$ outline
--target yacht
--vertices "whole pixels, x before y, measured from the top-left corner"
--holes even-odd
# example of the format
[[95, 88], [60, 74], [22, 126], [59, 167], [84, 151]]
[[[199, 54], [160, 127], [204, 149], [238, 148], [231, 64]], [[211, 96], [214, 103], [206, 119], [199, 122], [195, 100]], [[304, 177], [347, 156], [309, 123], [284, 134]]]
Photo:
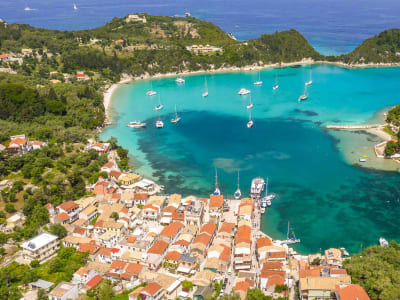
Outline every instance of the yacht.
[[176, 83], [185, 83], [185, 80], [181, 77], [177, 77], [179, 78], [176, 78], [175, 82], [176, 80]]
[[253, 83], [255, 85], [262, 85], [263, 82], [260, 80], [260, 72], [258, 72], [258, 80]]
[[240, 95], [246, 95], [251, 93], [251, 91], [244, 88], [241, 88], [238, 93]]
[[159, 103], [155, 108], [155, 110], [160, 110], [164, 107], [163, 106], [161, 103], [160, 98], [160, 94], [159, 96]]
[[215, 189], [213, 193], [213, 195], [219, 195], [221, 194], [220, 190], [218, 186], [218, 180], [217, 169], [215, 168], [216, 173], [215, 178], [216, 179], [215, 184]]
[[261, 207], [260, 211], [262, 215], [263, 214], [265, 213], [265, 207]]
[[254, 122], [252, 121], [251, 114], [251, 108], [249, 111], [249, 121], [247, 123], [247, 128], [251, 128], [253, 126]]
[[272, 193], [273, 194], [268, 194], [268, 176], [267, 179], [265, 187], [265, 195], [261, 200], [261, 207], [264, 207], [271, 206], [272, 202], [270, 201], [273, 200], [276, 196], [276, 195]]
[[29, 7], [25, 7], [24, 10], [26, 11], [30, 11], [33, 10]]
[[273, 90], [277, 90], [279, 87], [277, 74], [276, 76], [276, 80], [275, 84], [272, 88]]
[[298, 98], [298, 102], [300, 102], [308, 99], [307, 90], [307, 85], [305, 85], [304, 94], [302, 95]]
[[382, 237], [380, 237], [379, 240], [380, 246], [385, 247], [389, 245], [388, 241], [384, 238]]
[[148, 96], [152, 96], [157, 94], [157, 92], [153, 90], [152, 85], [152, 81], [151, 83], [151, 89], [145, 94]]
[[202, 97], [204, 98], [208, 96], [208, 92], [207, 81], [205, 77], [205, 92], [202, 93]]
[[239, 169], [238, 171], [237, 186], [237, 190], [235, 191], [234, 196], [235, 199], [239, 199], [241, 196], [241, 191], [239, 185]]
[[359, 161], [360, 162], [364, 163], [365, 162], [368, 160], [365, 158], [360, 158]]
[[251, 185], [250, 193], [251, 197], [255, 199], [259, 199], [264, 188], [265, 182], [263, 178], [261, 177], [257, 177], [252, 180]]
[[156, 122], [156, 128], [163, 128], [164, 127], [164, 123], [163, 122], [160, 118], [160, 114], [159, 113], [158, 120]]
[[288, 222], [288, 227], [287, 236], [286, 240], [283, 241], [284, 244], [290, 244], [299, 243], [302, 241], [299, 239], [297, 239], [294, 233], [294, 231], [292, 231], [292, 237], [289, 237], [290, 233], [290, 222]]
[[310, 77], [309, 81], [305, 82], [306, 87], [307, 86], [312, 84], [313, 83], [312, 78], [312, 72], [310, 69]]
[[171, 119], [171, 123], [178, 123], [179, 122], [181, 118], [178, 116], [176, 108], [176, 103], [175, 105], [175, 118]]
[[246, 107], [247, 109], [251, 109], [253, 106], [252, 100], [251, 99], [251, 95], [250, 98], [250, 102]]
[[74, 10], [78, 10], [78, 9], [75, 3], [74, 2], [73, 8]]
[[141, 122], [133, 121], [135, 122], [130, 122], [126, 124], [128, 127], [133, 128], [141, 128], [146, 126], [146, 123], [142, 122]]

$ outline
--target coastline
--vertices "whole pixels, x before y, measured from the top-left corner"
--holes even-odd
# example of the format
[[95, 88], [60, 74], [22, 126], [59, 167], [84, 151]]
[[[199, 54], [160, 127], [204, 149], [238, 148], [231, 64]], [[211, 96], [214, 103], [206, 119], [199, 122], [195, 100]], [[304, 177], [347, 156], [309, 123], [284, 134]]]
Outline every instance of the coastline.
[[133, 80], [133, 77], [129, 76], [123, 76], [123, 80], [122, 78], [119, 82], [113, 84], [108, 88], [106, 90], [103, 94], [103, 102], [105, 110], [105, 118], [103, 126], [110, 125], [111, 120], [110, 119], [109, 111], [112, 98], [113, 94], [115, 91], [119, 86], [119, 85], [127, 83]]

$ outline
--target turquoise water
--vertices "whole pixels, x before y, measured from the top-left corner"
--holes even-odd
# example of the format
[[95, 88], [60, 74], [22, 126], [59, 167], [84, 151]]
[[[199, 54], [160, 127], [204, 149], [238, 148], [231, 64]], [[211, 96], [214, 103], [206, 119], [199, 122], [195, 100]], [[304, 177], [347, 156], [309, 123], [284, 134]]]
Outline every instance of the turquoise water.
[[[399, 226], [400, 200], [400, 176], [398, 172], [386, 172], [363, 168], [356, 164], [359, 159], [347, 154], [356, 151], [368, 151], [364, 147], [381, 141], [378, 137], [360, 132], [327, 132], [322, 125], [339, 123], [354, 124], [376, 121], [376, 111], [398, 103], [400, 69], [348, 69], [324, 65], [265, 70], [261, 72], [262, 87], [251, 84], [257, 79], [257, 72], [244, 72], [185, 76], [186, 83], [180, 85], [175, 82], [175, 78], [156, 79], [152, 81], [153, 89], [159, 92], [162, 104], [161, 117], [165, 124], [164, 129], [156, 129], [154, 125], [159, 115], [154, 109], [158, 102], [158, 96], [148, 97], [144, 94], [151, 86], [150, 81], [141, 81], [122, 85], [113, 95], [112, 114], [115, 125], [106, 129], [101, 135], [104, 140], [114, 135], [123, 146], [129, 149], [133, 157], [132, 161], [139, 172], [154, 179], [166, 187], [166, 193], [179, 192], [185, 195], [207, 196], [213, 191], [214, 167], [218, 168], [219, 181], [222, 193], [228, 196], [233, 194], [236, 184], [236, 169], [241, 169], [241, 187], [244, 195], [248, 193], [251, 179], [257, 176], [269, 177], [270, 190], [279, 195], [263, 218], [262, 229], [276, 239], [285, 237], [288, 219], [302, 243], [296, 247], [300, 252], [313, 252], [330, 247], [346, 247], [350, 252], [358, 251], [360, 247], [376, 243], [380, 236], [400, 240]], [[239, 88], [250, 88], [254, 106], [252, 110], [254, 126], [247, 130], [249, 96], [238, 96]], [[296, 100], [303, 91], [304, 82], [309, 79], [311, 68], [313, 83], [309, 90], [309, 100], [300, 103]], [[147, 122], [148, 126], [144, 129], [131, 129], [124, 124], [134, 120]], [[178, 124], [170, 124], [175, 104], [182, 119]], [[200, 96], [204, 90], [205, 77], [208, 83], [209, 96], [204, 99]], [[278, 91], [271, 91], [277, 74], [280, 87]]]

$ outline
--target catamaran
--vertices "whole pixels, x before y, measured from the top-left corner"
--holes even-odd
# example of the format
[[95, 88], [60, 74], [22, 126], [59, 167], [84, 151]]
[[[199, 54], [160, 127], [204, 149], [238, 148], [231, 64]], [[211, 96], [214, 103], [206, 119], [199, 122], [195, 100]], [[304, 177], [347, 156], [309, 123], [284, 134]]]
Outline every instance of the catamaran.
[[238, 168], [238, 172], [237, 185], [237, 189], [234, 194], [234, 198], [237, 199], [239, 199], [241, 196], [241, 192], [239, 184], [239, 170]]
[[162, 128], [164, 127], [164, 123], [163, 122], [160, 118], [160, 114], [159, 112], [158, 119], [156, 122], [156, 128]]
[[176, 80], [176, 83], [185, 83], [185, 80], [181, 77], [177, 77], [179, 78], [176, 78], [175, 82]]
[[264, 188], [265, 182], [263, 178], [261, 177], [257, 177], [252, 180], [251, 185], [250, 194], [253, 199], [259, 199]]
[[301, 240], [296, 238], [293, 230], [292, 233], [292, 237], [289, 237], [290, 231], [290, 223], [288, 220], [288, 222], [287, 239], [283, 241], [283, 243], [288, 244], [300, 243], [301, 241]]
[[252, 99], [251, 98], [251, 94], [250, 97], [250, 102], [246, 107], [247, 109], [251, 109], [253, 106]]
[[163, 106], [161, 103], [160, 98], [160, 94], [159, 96], [158, 100], [159, 98], [159, 103], [155, 108], [155, 110], [160, 110], [164, 107]]
[[307, 85], [305, 85], [304, 92], [305, 93], [298, 98], [298, 102], [300, 102], [308, 99], [307, 89]]
[[146, 123], [142, 122], [132, 121], [134, 122], [130, 122], [126, 124], [128, 127], [133, 128], [141, 128], [146, 126]]
[[204, 98], [208, 96], [208, 92], [207, 81], [205, 77], [205, 92], [202, 93], [202, 97]]
[[249, 121], [247, 123], [247, 128], [251, 128], [253, 126], [254, 122], [252, 121], [251, 114], [251, 108], [249, 111]]
[[251, 91], [244, 88], [241, 88], [238, 93], [240, 95], [244, 95], [252, 93], [251, 92]]
[[265, 188], [265, 195], [261, 200], [261, 207], [264, 207], [271, 206], [272, 202], [270, 201], [273, 200], [276, 196], [276, 195], [272, 193], [273, 194], [268, 195], [268, 176], [267, 178]]
[[278, 77], [276, 74], [276, 79], [275, 84], [272, 88], [273, 90], [277, 90], [279, 87], [278, 81]]
[[171, 123], [178, 123], [179, 122], [181, 118], [178, 116], [176, 108], [176, 103], [175, 105], [175, 118], [171, 119]]
[[74, 2], [73, 8], [74, 10], [78, 10], [78, 9], [75, 3]]
[[312, 78], [312, 71], [310, 68], [310, 77], [309, 81], [305, 82], [306, 87], [307, 86], [312, 84], [313, 83]]
[[258, 72], [258, 80], [253, 83], [255, 85], [262, 85], [263, 82], [260, 80], [260, 72]]
[[152, 96], [157, 94], [157, 92], [153, 90], [152, 85], [152, 81], [151, 83], [151, 89], [145, 94], [148, 96]]
[[213, 195], [219, 195], [221, 194], [220, 190], [218, 186], [218, 180], [217, 169], [215, 168], [216, 173], [215, 178], [215, 189], [213, 193]]

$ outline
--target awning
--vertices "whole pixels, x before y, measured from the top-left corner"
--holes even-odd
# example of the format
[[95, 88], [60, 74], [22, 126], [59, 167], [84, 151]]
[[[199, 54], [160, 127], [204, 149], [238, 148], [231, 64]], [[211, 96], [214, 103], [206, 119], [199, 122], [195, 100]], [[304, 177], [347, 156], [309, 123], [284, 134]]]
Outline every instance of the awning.
[[183, 273], [187, 274], [190, 273], [191, 269], [192, 268], [181, 266], [180, 265], [177, 269], [177, 272]]

